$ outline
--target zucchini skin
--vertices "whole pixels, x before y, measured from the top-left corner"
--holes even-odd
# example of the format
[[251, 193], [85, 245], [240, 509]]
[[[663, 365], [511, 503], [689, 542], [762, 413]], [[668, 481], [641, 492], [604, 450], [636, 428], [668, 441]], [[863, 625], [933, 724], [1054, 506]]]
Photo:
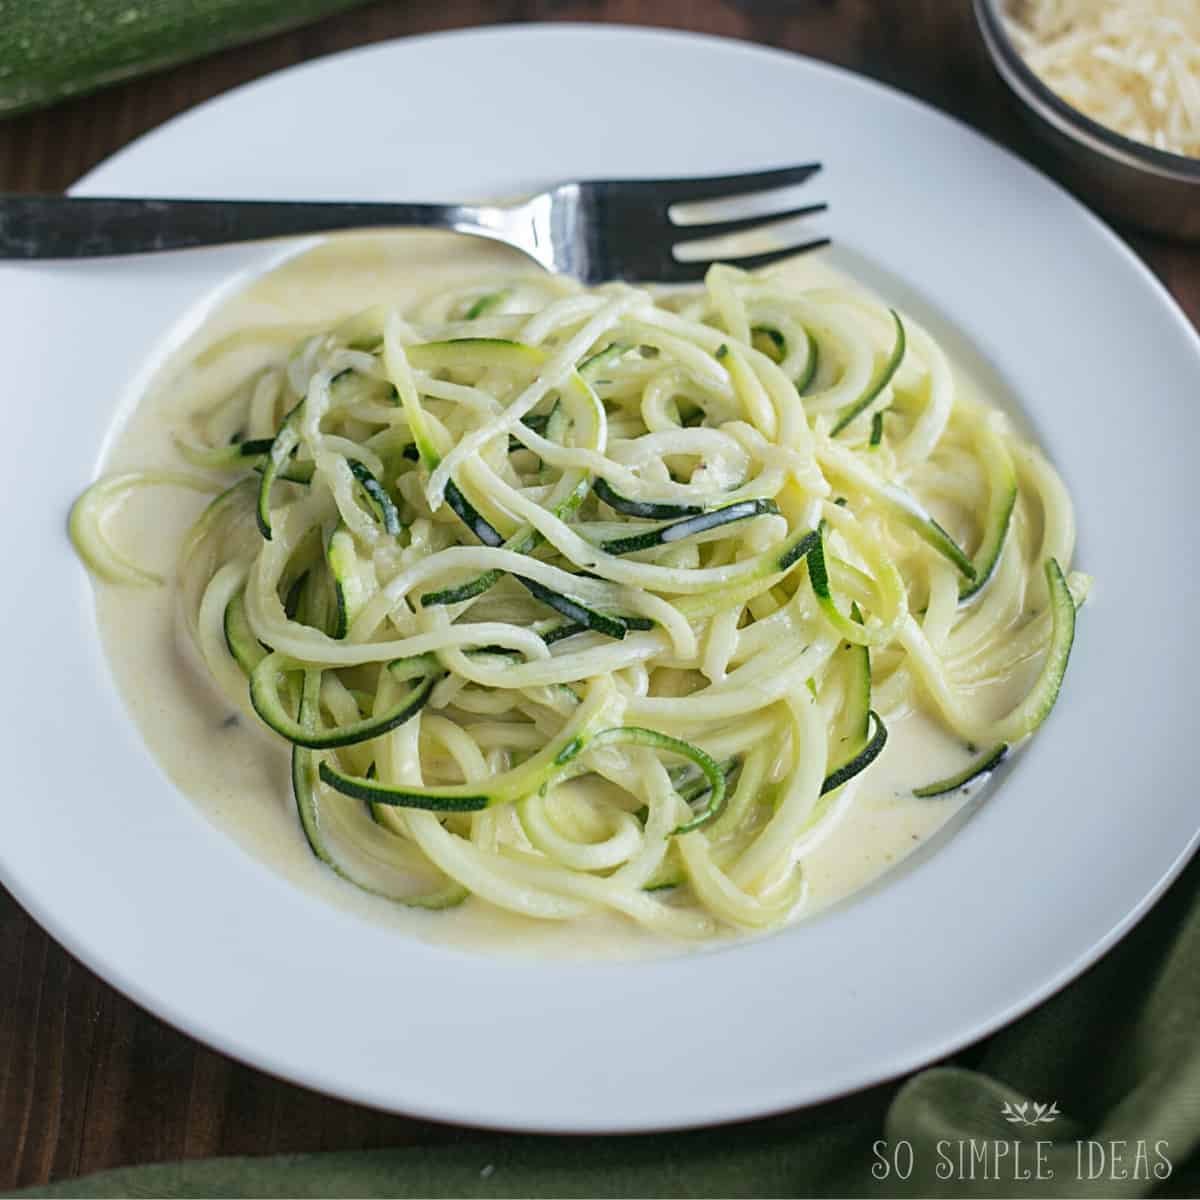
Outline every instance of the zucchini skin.
[[975, 566], [945, 529], [934, 518], [929, 517], [924, 527], [916, 530], [923, 540], [955, 565], [968, 580], [975, 581], [977, 577]]
[[1057, 560], [1052, 557], [1046, 560], [1044, 567], [1053, 622], [1051, 638], [1042, 670], [1030, 693], [1018, 711], [1021, 715], [1014, 728], [1006, 730], [1004, 740], [1015, 741], [1036, 731], [1053, 709], [1061, 690], [1073, 646], [1077, 620], [1076, 607], [1065, 576]]
[[632, 744], [666, 752], [688, 760], [702, 773], [703, 781], [701, 788], [689, 794], [689, 800], [708, 795], [708, 800], [700, 811], [672, 830], [669, 836], [673, 837], [687, 834], [703, 827], [718, 817], [724, 811], [727, 795], [727, 777], [730, 772], [699, 747], [656, 730], [632, 726], [621, 726], [602, 731], [591, 739], [591, 745], [615, 744]]
[[624, 515], [647, 519], [673, 519], [701, 515], [706, 510], [699, 505], [678, 504], [636, 500], [621, 496], [602, 477], [598, 477], [593, 485], [596, 496], [614, 510]]
[[482, 544], [491, 548], [500, 548], [504, 543], [504, 538], [471, 504], [462, 493], [452, 479], [447, 485], [445, 491], [446, 503]]
[[601, 543], [600, 548], [609, 554], [618, 555], [637, 552], [669, 544], [708, 530], [762, 515], [776, 515], [780, 512], [774, 501], [769, 499], [749, 499], [680, 519], [668, 526]]
[[319, 765], [319, 777], [326, 784], [345, 795], [373, 804], [379, 803], [441, 812], [469, 812], [480, 811], [489, 807], [490, 799], [486, 793], [431, 797], [415, 789], [386, 788], [382, 785], [372, 784], [370, 780], [346, 775], [331, 767], [325, 759]]
[[462, 603], [484, 593], [497, 583], [503, 574], [498, 570], [490, 570], [479, 575], [462, 585], [423, 594], [420, 599], [421, 607], [427, 607]]
[[248, 678], [269, 652], [255, 638], [246, 617], [243, 590], [236, 594], [226, 607], [223, 619], [223, 629], [227, 646], [231, 655]]
[[873, 415], [871, 429], [868, 444], [872, 449], [876, 448], [882, 443], [884, 420], [884, 414], [881, 409]]
[[[594, 631], [591, 625], [573, 621], [569, 621], [546, 631], [541, 637], [547, 646], [579, 634]], [[649, 619], [633, 615], [623, 615], [616, 618], [624, 627], [626, 631], [646, 632], [654, 628], [654, 622]]]
[[970, 764], [962, 772], [948, 778], [914, 789], [913, 795], [919, 798], [933, 798], [959, 791], [975, 780], [992, 772], [1006, 759], [1009, 749], [1008, 743], [1001, 743]]
[[361, 575], [356, 545], [353, 534], [340, 522], [325, 545], [325, 561], [332, 580], [335, 603], [332, 626], [329, 632], [335, 639], [342, 639], [346, 637], [353, 622], [365, 601], [365, 590]]
[[818, 529], [815, 539], [807, 554], [807, 564], [811, 588], [825, 617], [830, 625], [849, 641], [857, 643], [855, 627], [864, 625], [856, 605], [850, 617], [844, 616], [838, 609], [831, 592], [821, 530]]
[[[250, 698], [253, 708], [264, 724], [294, 745], [314, 750], [334, 749], [358, 744], [380, 736], [405, 723], [418, 713], [428, 701], [441, 674], [427, 675], [388, 711], [351, 724], [324, 729], [319, 726], [319, 709], [314, 708], [307, 720], [291, 718], [281, 702], [278, 693], [280, 677], [292, 670], [303, 669], [302, 665], [273, 654], [263, 659], [250, 675]], [[306, 680], [314, 672], [306, 671]]]
[[[336, 870], [336, 865], [326, 849], [320, 833], [319, 803], [317, 790], [318, 760], [313, 751], [293, 743], [291, 755], [291, 775], [294, 798], [301, 827], [311, 850], [319, 860]], [[304, 672], [297, 724], [309, 729], [315, 720], [319, 703], [321, 672], [313, 670]]]
[[[844, 641], [839, 652], [848, 657], [847, 670], [849, 681], [845, 706], [838, 720], [837, 730], [842, 740], [850, 743], [850, 752], [832, 763], [832, 774], [857, 757], [870, 741], [872, 714], [872, 685], [870, 651], [867, 645]], [[863, 618], [857, 603], [852, 603], [850, 617], [855, 622], [863, 625]]]
[[513, 575], [514, 579], [537, 599], [561, 614], [571, 622], [584, 625], [590, 630], [617, 640], [623, 640], [629, 627], [625, 620], [595, 611], [582, 604], [535, 581], [519, 575]]
[[398, 509], [386, 489], [365, 465], [356, 459], [348, 459], [348, 464], [351, 472], [367, 497], [375, 514], [387, 533], [392, 536], [398, 536], [403, 528]]
[[888, 734], [885, 724], [874, 710], [870, 710], [869, 715], [875, 721], [875, 732], [861, 752], [842, 766], [836, 769], [824, 779], [820, 791], [822, 797], [842, 786], [866, 769], [879, 755], [886, 745]]
[[790, 570], [792, 566], [802, 558], [806, 558], [811, 553], [813, 549], [821, 547], [821, 536], [819, 532], [814, 530], [809, 530], [786, 546], [776, 562], [776, 570], [782, 572]]
[[[328, 843], [324, 827], [319, 789], [320, 765], [317, 752], [294, 743], [291, 754], [291, 775], [294, 801], [303, 833], [314, 856], [342, 879], [367, 892], [406, 906], [434, 910], [453, 907], [465, 901], [469, 894], [466, 888], [452, 881], [446, 887], [434, 892], [401, 896], [390, 895], [357, 878], [352, 868], [339, 863]], [[305, 670], [298, 719], [301, 726], [310, 728], [317, 719], [322, 671]], [[370, 808], [372, 818], [378, 823], [378, 815]], [[380, 830], [382, 837], [390, 836]]]
[[967, 581], [975, 581], [978, 576], [975, 565], [949, 533], [902, 488], [886, 484], [881, 490], [881, 500], [900, 520], [929, 546], [953, 564]]
[[895, 340], [888, 358], [860, 397], [843, 408], [830, 431], [830, 437], [836, 436], [865, 411], [891, 382], [903, 360], [907, 349], [907, 336], [903, 322], [895, 310], [889, 310], [895, 328]]
[[[536, 598], [573, 622], [617, 640], [623, 639], [628, 629], [636, 627], [632, 617], [614, 617], [596, 611], [531, 579], [512, 572], [512, 577]], [[452, 480], [447, 485], [445, 494], [448, 505], [485, 546], [496, 548], [504, 545], [504, 538], [465, 498]], [[496, 581], [491, 571], [460, 587], [422, 596], [421, 605], [454, 603], [484, 592]]]
[[270, 504], [271, 489], [277, 477], [286, 467], [291, 456], [300, 444], [298, 425], [303, 413], [304, 403], [302, 399], [285, 417], [274, 438], [269, 451], [263, 461], [256, 510], [256, 518], [259, 530], [265, 540], [272, 540], [272, 528]]
[[41, 0], [18, 0], [5, 6], [0, 34], [0, 118], [44, 106], [67, 97], [81, 95], [122, 80], [306, 24], [328, 14], [353, 7], [364, 0], [157, 0], [153, 3], [131, 4], [126, 0], [87, 0], [86, 4]]
[[803, 396], [809, 389], [819, 369], [820, 359], [819, 344], [809, 331], [805, 330], [809, 354], [807, 367], [802, 375], [794, 381], [794, 385], [799, 395]]
[[533, 770], [519, 768], [509, 772], [510, 780], [488, 787], [487, 783], [424, 787], [391, 786], [378, 783], [373, 777], [347, 775], [323, 759], [318, 766], [319, 779], [335, 790], [365, 803], [452, 813], [473, 812], [520, 800], [553, 782], [585, 749], [606, 744], [631, 744], [647, 747], [688, 759], [704, 776], [698, 788], [688, 789], [685, 799], [709, 797], [701, 810], [671, 832], [672, 838], [702, 827], [720, 815], [725, 805], [730, 764], [719, 764], [698, 747], [652, 729], [621, 725], [590, 734], [586, 729], [561, 738], [560, 744], [550, 743], [539, 757], [544, 760]]
[[989, 463], [989, 492], [988, 507], [982, 539], [973, 561], [975, 570], [974, 577], [960, 586], [960, 604], [969, 601], [988, 583], [999, 562], [1005, 546], [1018, 494], [1018, 483], [1014, 465], [1007, 447], [995, 437], [991, 452], [994, 458]]
[[485, 314], [504, 301], [509, 293], [504, 290], [484, 295], [474, 302], [465, 314], [465, 320], [474, 320]]

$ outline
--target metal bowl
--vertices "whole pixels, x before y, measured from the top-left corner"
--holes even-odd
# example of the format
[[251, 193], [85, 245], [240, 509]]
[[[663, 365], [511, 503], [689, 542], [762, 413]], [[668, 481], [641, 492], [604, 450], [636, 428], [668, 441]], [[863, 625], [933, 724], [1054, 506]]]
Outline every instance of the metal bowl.
[[1055, 153], [1048, 167], [1077, 194], [1114, 219], [1175, 238], [1200, 241], [1200, 159], [1165, 152], [1123, 136], [1093, 120], [1064, 101], [1034, 73], [1010, 38], [1003, 17], [1004, 0], [974, 0], [975, 16], [984, 41], [998, 72], [1015, 95], [1024, 117]]

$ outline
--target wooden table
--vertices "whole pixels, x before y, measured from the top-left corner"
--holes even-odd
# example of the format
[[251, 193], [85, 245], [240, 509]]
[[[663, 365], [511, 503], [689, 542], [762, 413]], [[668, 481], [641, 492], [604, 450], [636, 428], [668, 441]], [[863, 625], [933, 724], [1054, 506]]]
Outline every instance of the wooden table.
[[[136, 1007], [74, 961], [0, 888], [0, 1189], [43, 1182], [117, 1165], [182, 1157], [383, 1146], [463, 1136], [453, 1128], [374, 1112], [283, 1083], [202, 1047]], [[191, 106], [242, 82], [318, 55], [386, 38], [475, 24], [519, 20], [603, 20], [678, 27], [741, 38], [795, 50], [863, 71], [944, 108], [1026, 154], [1035, 152], [976, 41], [966, 0], [400, 0], [349, 12], [309, 27], [0, 125], [0, 190], [59, 190], [129, 140]], [[1137, 237], [1133, 243], [1196, 321], [1200, 324], [1200, 250]]]

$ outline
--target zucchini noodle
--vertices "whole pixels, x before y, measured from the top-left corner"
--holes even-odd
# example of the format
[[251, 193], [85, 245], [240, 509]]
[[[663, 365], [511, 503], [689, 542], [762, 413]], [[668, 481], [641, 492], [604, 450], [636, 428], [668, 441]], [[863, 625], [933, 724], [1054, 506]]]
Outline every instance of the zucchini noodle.
[[434, 910], [469, 902], [559, 923], [610, 911], [672, 939], [779, 926], [807, 904], [806, 859], [859, 802], [858, 785], [887, 747], [888, 725], [917, 710], [967, 745], [975, 765], [913, 793], [942, 796], [986, 776], [1042, 723], [1059, 694], [1088, 577], [1070, 572], [1075, 530], [1069, 495], [1046, 458], [1016, 435], [1006, 417], [961, 390], [942, 348], [910, 317], [849, 288], [802, 289], [718, 264], [702, 289], [581, 288], [559, 278], [456, 287], [405, 313], [378, 306], [330, 327], [240, 329], [200, 355], [200, 366], [254, 346], [268, 359], [231, 392], [189, 414], [175, 433], [179, 456], [199, 474], [160, 470], [101, 479], [75, 504], [70, 531], [86, 564], [113, 583], [157, 582], [102, 535], [106, 515], [137, 487], [178, 486], [218, 491], [185, 540], [174, 582], [201, 661], [227, 702], [290, 744], [296, 815], [315, 857], [343, 879], [389, 901]]

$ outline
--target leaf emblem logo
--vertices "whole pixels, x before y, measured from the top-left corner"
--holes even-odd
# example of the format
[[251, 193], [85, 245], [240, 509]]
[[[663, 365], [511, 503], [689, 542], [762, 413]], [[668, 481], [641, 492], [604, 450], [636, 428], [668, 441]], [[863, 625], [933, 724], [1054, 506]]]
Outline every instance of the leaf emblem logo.
[[1056, 1101], [1041, 1103], [1034, 1101], [1024, 1101], [1017, 1103], [1005, 1101], [1001, 1111], [1003, 1116], [1009, 1123], [1030, 1126], [1053, 1123], [1061, 1114]]

